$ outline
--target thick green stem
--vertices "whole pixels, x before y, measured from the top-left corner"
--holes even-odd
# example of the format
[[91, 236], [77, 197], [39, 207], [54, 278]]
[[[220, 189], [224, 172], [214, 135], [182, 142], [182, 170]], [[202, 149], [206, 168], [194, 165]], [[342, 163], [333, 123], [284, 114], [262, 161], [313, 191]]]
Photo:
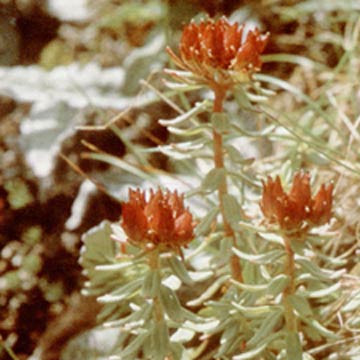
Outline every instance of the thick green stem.
[[[226, 235], [232, 237], [234, 246], [236, 243], [236, 238], [233, 230], [227, 220], [225, 216], [224, 205], [224, 195], [226, 195], [228, 191], [227, 187], [226, 176], [218, 186], [219, 206], [222, 216]], [[224, 168], [223, 141], [222, 134], [213, 128], [214, 163], [216, 168], [220, 169]], [[227, 89], [219, 86], [213, 88], [215, 97], [214, 102], [213, 109], [214, 113], [221, 113], [223, 110], [223, 104], [226, 94]], [[241, 264], [239, 259], [236, 255], [232, 254], [231, 257], [231, 268], [232, 274], [234, 279], [241, 282], [243, 281], [242, 274]]]
[[283, 295], [283, 302], [285, 313], [286, 328], [290, 332], [297, 332], [297, 325], [296, 318], [292, 304], [289, 300], [289, 296], [294, 294], [296, 289], [295, 282], [295, 262], [294, 253], [291, 247], [290, 240], [287, 236], [284, 236], [284, 241], [287, 258], [285, 265], [285, 272], [287, 276], [288, 274], [289, 279], [289, 283], [285, 289]]

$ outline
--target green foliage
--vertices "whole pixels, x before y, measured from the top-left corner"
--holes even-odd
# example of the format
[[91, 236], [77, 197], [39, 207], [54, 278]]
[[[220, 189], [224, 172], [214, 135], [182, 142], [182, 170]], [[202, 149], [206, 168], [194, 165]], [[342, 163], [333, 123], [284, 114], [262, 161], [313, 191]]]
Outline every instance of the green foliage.
[[[72, 81], [62, 79], [63, 90], [54, 79], [65, 71], [44, 72], [41, 68], [1, 70], [3, 88], [12, 90], [18, 100], [34, 101], [35, 105], [22, 125], [23, 133], [21, 144], [35, 171], [39, 150], [46, 155], [48, 170], [37, 175], [45, 177], [51, 174], [50, 165], [58, 154], [60, 141], [71, 132], [75, 110], [89, 104], [101, 108], [125, 109], [134, 105], [134, 96], [139, 91], [140, 79], [156, 72], [155, 77], [142, 82], [144, 94], [136, 104], [137, 111], [166, 128], [168, 137], [166, 141], [156, 139], [157, 145], [146, 147], [132, 140], [119, 120], [105, 125], [125, 144], [128, 154], [122, 159], [90, 146], [85, 157], [119, 169], [121, 176], [115, 186], [103, 176], [104, 183], [117, 196], [125, 186], [169, 186], [185, 192], [186, 202], [195, 219], [195, 238], [186, 249], [172, 251], [145, 246], [139, 249], [129, 244], [121, 225], [104, 221], [83, 235], [80, 262], [87, 280], [82, 293], [95, 296], [102, 305], [98, 324], [112, 330], [107, 333], [111, 340], [106, 349], [91, 345], [91, 332], [71, 344], [63, 354], [64, 358], [103, 358], [112, 355], [111, 359], [260, 359], [357, 359], [359, 351], [360, 307], [358, 258], [359, 252], [359, 98], [360, 55], [359, 36], [359, 5], [353, 1], [328, 1], [323, 4], [309, 0], [296, 2], [249, 1], [246, 14], [235, 12], [232, 19], [238, 20], [243, 16], [271, 27], [270, 54], [264, 55], [263, 73], [254, 74], [250, 80], [229, 88], [223, 104], [223, 112], [214, 111], [214, 90], [191, 74], [171, 69], [161, 73], [167, 60], [164, 48], [169, 43], [176, 53], [177, 27], [193, 11], [189, 3], [155, 1], [110, 3], [104, 7], [103, 16], [89, 27], [98, 35], [103, 32], [123, 41], [121, 70], [67, 66], [82, 91], [81, 95]], [[335, 187], [332, 221], [323, 227], [304, 228], [289, 234], [276, 224], [265, 221], [259, 205], [263, 180], [279, 175], [285, 188], [291, 188], [291, 179], [300, 168], [311, 172], [314, 191], [324, 182], [334, 181]], [[1, 290], [17, 292], [41, 270], [41, 258], [36, 250], [42, 234], [39, 228], [33, 227], [24, 232], [21, 239], [27, 247], [13, 261], [13, 267], [0, 277]], [[11, 210], [21, 210], [35, 200], [19, 178], [4, 182]], [[57, 62], [57, 53], [63, 53], [65, 61], [71, 61], [72, 50], [53, 42], [42, 53], [52, 67]], [[64, 293], [63, 285], [43, 283], [48, 302], [57, 301]], [[167, 157], [160, 171], [151, 164], [153, 154]], [[163, 102], [173, 109], [169, 115], [157, 111]], [[83, 45], [88, 55], [102, 44]], [[31, 122], [37, 120], [37, 131], [26, 132]], [[11, 247], [4, 247], [1, 254], [7, 256]], [[50, 94], [60, 100], [47, 103]], [[102, 85], [98, 79], [103, 77], [109, 80]], [[45, 95], [41, 101], [35, 90]], [[37, 76], [45, 82], [32, 82]], [[118, 119], [126, 118], [126, 110]], [[158, 82], [159, 72], [164, 83]]]
[[[183, 329], [181, 325], [185, 319], [197, 318], [182, 306], [175, 291], [171, 287], [172, 282], [168, 278], [167, 274], [174, 272], [177, 276], [178, 281], [184, 281], [184, 286], [193, 282], [184, 265], [175, 255], [161, 259], [162, 267], [153, 269], [148, 263], [148, 259], [144, 254], [122, 255], [123, 260], [115, 261], [114, 241], [110, 238], [112, 230], [109, 223], [104, 222], [84, 235], [83, 239], [84, 245], [81, 262], [90, 281], [87, 286], [87, 293], [100, 295], [97, 300], [105, 305], [100, 315], [102, 319], [108, 319], [105, 323], [105, 327], [120, 327], [123, 331], [117, 342], [119, 348], [114, 358], [129, 359], [136, 357], [140, 352], [145, 352], [153, 359], [163, 359], [169, 352], [177, 359], [181, 359], [181, 342], [170, 338], [169, 328]], [[165, 313], [158, 323], [159, 311]], [[116, 320], [121, 312], [122, 318]], [[154, 252], [153, 256], [158, 256]]]
[[[192, 104], [185, 98], [195, 90], [192, 77], [188, 77], [190, 85], [167, 83], [171, 91], [161, 95], [179, 114], [171, 119], [160, 119], [159, 123], [167, 128], [171, 136], [169, 143], [153, 148], [172, 159], [173, 168], [178, 170], [176, 178], [182, 180], [190, 173], [194, 180], [187, 197], [190, 206], [200, 199], [204, 202], [205, 212], [193, 212], [197, 218], [196, 237], [182, 259], [170, 253], [163, 253], [160, 269], [139, 271], [120, 288], [114, 289], [98, 299], [103, 302], [137, 302], [136, 311], [113, 323], [119, 326], [129, 325], [136, 336], [128, 344], [124, 342], [120, 357], [134, 356], [142, 351], [151, 359], [165, 359], [168, 355], [175, 359], [312, 359], [320, 352], [327, 358], [329, 349], [336, 350], [339, 357], [351, 352], [346, 339], [357, 341], [355, 328], [358, 324], [358, 315], [354, 315], [358, 297], [355, 291], [349, 299], [343, 286], [352, 256], [339, 254], [339, 239], [333, 230], [334, 221], [329, 226], [297, 234], [286, 234], [275, 226], [264, 226], [258, 204], [260, 181], [268, 175], [278, 175], [288, 183], [298, 168], [305, 168], [317, 174], [314, 182], [337, 177], [339, 170], [353, 187], [359, 174], [358, 161], [348, 162], [349, 158], [358, 159], [358, 155], [341, 135], [345, 122], [354, 142], [358, 135], [348, 115], [337, 116], [339, 106], [329, 92], [338, 80], [328, 75], [332, 70], [329, 66], [299, 55], [283, 54], [264, 55], [265, 62], [294, 64], [301, 71], [309, 71], [321, 81], [321, 76], [328, 77], [327, 82], [320, 86], [317, 94], [307, 93], [292, 79], [281, 79], [270, 74], [256, 74], [252, 84], [240, 84], [232, 90], [233, 97], [224, 103], [224, 113], [212, 113], [211, 102], [204, 92], [198, 91], [196, 96], [206, 98]], [[214, 134], [221, 136], [224, 167], [214, 164]], [[155, 327], [154, 308], [156, 302], [160, 302], [164, 318]], [[336, 318], [340, 308], [350, 327], [344, 330]], [[175, 79], [187, 75], [171, 70]], [[287, 112], [285, 104], [288, 100], [295, 104]], [[341, 72], [349, 59], [344, 57], [342, 67], [334, 70]], [[165, 285], [165, 276], [178, 279]], [[111, 162], [136, 175], [135, 170]], [[145, 252], [139, 254], [144, 261], [150, 255]], [[336, 209], [337, 221], [345, 221], [346, 215], [342, 219]], [[138, 323], [138, 310], [142, 315], [142, 323]], [[240, 279], [236, 274], [236, 265], [241, 271]], [[337, 198], [334, 208], [342, 207]], [[130, 150], [137, 154], [137, 149], [131, 145]], [[356, 247], [354, 237], [349, 246]], [[130, 268], [140, 266], [136, 261]], [[121, 233], [120, 238], [126, 240], [126, 235]], [[295, 268], [290, 271], [290, 260]], [[150, 349], [157, 344], [155, 353]], [[182, 100], [175, 104], [176, 96]], [[102, 159], [110, 162], [106, 154]]]

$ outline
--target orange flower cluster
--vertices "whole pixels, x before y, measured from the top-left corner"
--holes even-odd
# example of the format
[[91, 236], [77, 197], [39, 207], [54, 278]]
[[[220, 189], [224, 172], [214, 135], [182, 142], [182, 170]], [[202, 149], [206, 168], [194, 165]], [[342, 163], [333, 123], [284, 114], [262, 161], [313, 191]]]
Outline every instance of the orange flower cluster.
[[308, 173], [299, 172], [295, 174], [292, 186], [288, 194], [284, 192], [279, 176], [274, 180], [269, 176], [267, 183], [263, 182], [263, 192], [260, 207], [265, 217], [272, 223], [278, 223], [283, 230], [300, 230], [305, 223], [311, 226], [318, 226], [327, 223], [331, 217], [332, 200], [333, 184], [326, 185], [322, 184], [320, 189], [314, 197], [311, 196], [310, 177]]
[[193, 221], [191, 213], [184, 207], [183, 196], [179, 196], [177, 192], [173, 192], [167, 191], [163, 193], [160, 189], [155, 192], [151, 189], [148, 201], [146, 199], [144, 191], [129, 189], [129, 201], [122, 204], [122, 220], [121, 225], [128, 237], [128, 241], [134, 245], [140, 247], [145, 247], [150, 244], [167, 248], [179, 249], [179, 247], [187, 245], [194, 238], [193, 227]]
[[243, 36], [244, 25], [239, 26], [238, 23], [230, 24], [224, 16], [218, 20], [214, 21], [209, 19], [198, 24], [192, 22], [185, 27], [183, 31], [179, 49], [180, 53], [180, 58], [169, 48], [167, 50], [170, 56], [178, 67], [184, 70], [189, 71], [211, 86], [221, 85], [225, 85], [229, 86], [239, 82], [247, 81], [252, 73], [260, 70], [262, 64], [260, 55], [264, 50], [269, 38], [269, 34], [265, 34], [261, 35], [258, 29], [248, 32], [245, 41], [242, 40]]

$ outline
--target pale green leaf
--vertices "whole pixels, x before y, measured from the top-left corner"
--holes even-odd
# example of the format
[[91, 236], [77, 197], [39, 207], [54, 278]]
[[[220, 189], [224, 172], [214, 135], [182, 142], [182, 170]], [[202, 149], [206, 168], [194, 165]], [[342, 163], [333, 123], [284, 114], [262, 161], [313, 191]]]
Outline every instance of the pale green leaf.
[[184, 346], [179, 342], [171, 342], [170, 344], [170, 348], [173, 360], [183, 360], [189, 358], [186, 354], [186, 350]]
[[188, 273], [188, 272], [183, 262], [183, 261], [178, 260], [180, 259], [174, 255], [168, 259], [171, 268], [176, 276], [183, 282], [188, 285], [192, 285], [195, 283], [194, 282]]
[[210, 129], [209, 125], [208, 124], [204, 124], [202, 125], [196, 125], [195, 127], [185, 128], [187, 129], [182, 129], [170, 126], [167, 127], [167, 129], [170, 133], [181, 136], [188, 137], [194, 136], [202, 133]]
[[141, 324], [147, 321], [151, 315], [153, 310], [153, 305], [149, 303], [144, 303], [137, 311], [133, 312], [129, 315], [121, 318], [121, 319], [110, 321], [105, 322], [103, 325], [105, 327], [121, 327], [126, 328], [127, 325], [132, 323], [139, 322], [139, 324]]
[[266, 342], [265, 344], [261, 344], [261, 345], [255, 348], [238, 355], [232, 357], [232, 360], [244, 360], [255, 359], [264, 351], [267, 346]]
[[360, 290], [358, 290], [353, 293], [348, 300], [348, 302], [342, 307], [341, 311], [344, 312], [350, 312], [355, 310], [356, 309], [360, 309]]
[[286, 344], [287, 358], [293, 360], [302, 360], [302, 348], [299, 336], [299, 334], [295, 332], [288, 332], [286, 336]]
[[136, 355], [143, 345], [145, 341], [150, 335], [148, 331], [145, 332], [138, 335], [126, 346], [124, 350], [121, 351], [119, 355], [121, 360], [122, 359], [131, 356], [135, 359], [136, 358], [135, 354]]
[[310, 298], [323, 298], [330, 295], [335, 295], [336, 292], [337, 294], [340, 288], [341, 290], [341, 284], [342, 283], [338, 282], [332, 285], [332, 286], [317, 290], [307, 291], [303, 291], [304, 296], [306, 296]]
[[232, 321], [234, 322], [231, 322], [227, 325], [222, 333], [220, 340], [220, 347], [216, 355], [218, 357], [222, 357], [227, 354], [233, 352], [238, 349], [240, 344], [243, 339], [241, 335], [239, 335], [239, 327], [237, 323], [238, 322]]
[[275, 311], [270, 313], [262, 320], [261, 325], [256, 331], [253, 337], [247, 342], [247, 346], [252, 347], [256, 346], [260, 343], [259, 342], [266, 338], [269, 334], [271, 334], [276, 326], [279, 322], [283, 315], [282, 311]]
[[127, 283], [119, 288], [108, 294], [103, 295], [98, 298], [98, 301], [102, 303], [113, 303], [120, 302], [125, 299], [129, 299], [129, 298], [134, 296], [140, 289], [142, 285], [143, 281], [143, 278], [139, 278], [141, 279], [136, 279]]
[[198, 306], [202, 304], [204, 302], [212, 297], [220, 288], [229, 278], [229, 275], [223, 275], [216, 280], [197, 298], [187, 302], [187, 306]]
[[287, 285], [289, 281], [289, 277], [288, 276], [283, 274], [279, 274], [279, 275], [273, 278], [270, 282], [268, 286], [268, 293], [275, 297], [283, 291]]
[[202, 236], [207, 234], [211, 227], [219, 212], [219, 208], [218, 207], [210, 209], [208, 212], [198, 225], [196, 226], [195, 231], [196, 236]]
[[214, 320], [199, 322], [195, 322], [187, 320], [185, 322], [183, 326], [186, 328], [199, 333], [210, 333], [214, 331], [219, 325], [220, 321], [216, 319], [212, 319]]
[[245, 306], [238, 304], [234, 301], [230, 303], [234, 306], [235, 310], [236, 309], [242, 313], [245, 317], [250, 319], [262, 317], [277, 309], [279, 309], [279, 306], [269, 306], [271, 305], [256, 306], [250, 307], [252, 306]]
[[273, 263], [279, 258], [284, 255], [284, 251], [282, 250], [274, 250], [266, 253], [260, 254], [251, 254], [245, 253], [233, 247], [232, 250], [236, 256], [237, 255], [240, 258], [255, 264], [263, 265], [271, 263]]
[[163, 285], [160, 288], [160, 298], [163, 305], [166, 313], [170, 319], [177, 322], [183, 320], [184, 314], [179, 300], [175, 292], [171, 289]]
[[230, 129], [230, 124], [228, 114], [224, 113], [213, 113], [211, 116], [211, 123], [214, 129], [219, 133], [225, 133], [229, 131]]
[[82, 241], [84, 245], [81, 250], [81, 254], [79, 262], [82, 266], [86, 268], [87, 266], [105, 264], [114, 261], [116, 254], [116, 244], [111, 238], [112, 231], [111, 226], [109, 221], [104, 221], [96, 226], [92, 228], [82, 235]]
[[124, 262], [120, 262], [112, 264], [101, 265], [97, 265], [94, 270], [106, 272], [107, 271], [111, 272], [114, 271], [121, 271], [133, 265], [134, 264], [133, 262], [125, 261]]
[[320, 280], [326, 281], [330, 281], [336, 279], [340, 277], [344, 274], [344, 270], [335, 271], [327, 270], [321, 268], [315, 263], [309, 259], [305, 257], [297, 255], [295, 257], [296, 263], [300, 264], [303, 268], [305, 270]]
[[224, 194], [223, 196], [223, 200], [224, 214], [226, 219], [230, 224], [234, 223], [238, 223], [241, 219], [241, 208], [236, 198], [232, 195], [228, 194]]
[[309, 317], [313, 316], [313, 312], [311, 307], [307, 299], [301, 295], [295, 294], [291, 295], [289, 295], [288, 298], [290, 302], [294, 308], [300, 315], [305, 317]]
[[169, 333], [168, 328], [165, 321], [159, 321], [161, 322], [154, 323], [154, 325], [153, 330], [151, 335], [152, 351], [153, 356], [151, 358], [155, 360], [164, 360], [166, 356], [169, 352]]
[[225, 181], [225, 176], [226, 172], [224, 168], [214, 168], [207, 173], [203, 181], [201, 186], [202, 190], [206, 191], [207, 192], [212, 192], [216, 190], [217, 190], [221, 183]]
[[178, 160], [188, 159], [198, 155], [203, 148], [205, 143], [204, 139], [193, 141], [189, 141], [180, 143], [165, 145], [161, 145], [156, 148], [163, 154]]
[[259, 285], [255, 284], [250, 284], [239, 282], [233, 279], [230, 279], [230, 282], [240, 289], [252, 293], [261, 293], [265, 292], [268, 288], [268, 284], [263, 284]]
[[338, 336], [334, 333], [328, 329], [326, 328], [316, 320], [312, 318], [309, 318], [301, 316], [301, 319], [308, 325], [315, 330], [322, 336], [326, 338], [333, 339], [338, 339]]
[[153, 298], [158, 294], [160, 287], [161, 283], [161, 279], [160, 272], [157, 268], [156, 270], [149, 270], [144, 277], [141, 290], [142, 294], [145, 298]]
[[200, 103], [196, 103], [194, 107], [186, 113], [180, 115], [173, 119], [168, 120], [160, 119], [159, 122], [162, 126], [172, 126], [181, 124], [186, 121], [191, 119], [191, 118], [196, 116], [205, 111], [209, 104], [209, 101], [206, 100]]

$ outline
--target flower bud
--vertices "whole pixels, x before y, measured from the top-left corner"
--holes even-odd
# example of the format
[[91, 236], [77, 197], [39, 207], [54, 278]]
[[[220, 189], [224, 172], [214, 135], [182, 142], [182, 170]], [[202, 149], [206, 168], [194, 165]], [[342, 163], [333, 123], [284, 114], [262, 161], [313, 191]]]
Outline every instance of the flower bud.
[[320, 189], [313, 199], [311, 195], [310, 178], [309, 173], [297, 172], [294, 177], [292, 187], [289, 193], [285, 193], [278, 175], [274, 181], [270, 176], [265, 184], [263, 181], [263, 192], [260, 204], [261, 209], [264, 215], [270, 223], [276, 223], [284, 230], [300, 230], [306, 224], [310, 226], [319, 226], [328, 222], [331, 218], [332, 198], [333, 184], [326, 186], [322, 184]]
[[244, 25], [239, 25], [238, 23], [230, 24], [226, 18], [223, 17], [216, 21], [208, 19], [197, 24], [193, 21], [184, 28], [181, 39], [179, 49], [179, 58], [169, 47], [167, 50], [170, 56], [176, 65], [183, 70], [191, 72], [200, 82], [204, 82], [213, 87], [221, 86], [227, 88], [237, 83], [247, 81], [250, 79], [252, 73], [259, 71], [262, 65], [260, 55], [264, 50], [269, 38], [269, 34], [261, 34], [257, 28], [248, 32], [244, 41], [243, 36]]
[[187, 245], [194, 237], [193, 229], [194, 225], [191, 213], [184, 207], [183, 196], [178, 195], [177, 191], [173, 192], [167, 191], [163, 192], [159, 188], [155, 193], [152, 189], [147, 200], [144, 191], [129, 189], [129, 201], [122, 204], [122, 219], [121, 224], [127, 236], [129, 242], [138, 247], [145, 247], [150, 244], [154, 246], [161, 246], [167, 248], [179, 249], [179, 247]]

